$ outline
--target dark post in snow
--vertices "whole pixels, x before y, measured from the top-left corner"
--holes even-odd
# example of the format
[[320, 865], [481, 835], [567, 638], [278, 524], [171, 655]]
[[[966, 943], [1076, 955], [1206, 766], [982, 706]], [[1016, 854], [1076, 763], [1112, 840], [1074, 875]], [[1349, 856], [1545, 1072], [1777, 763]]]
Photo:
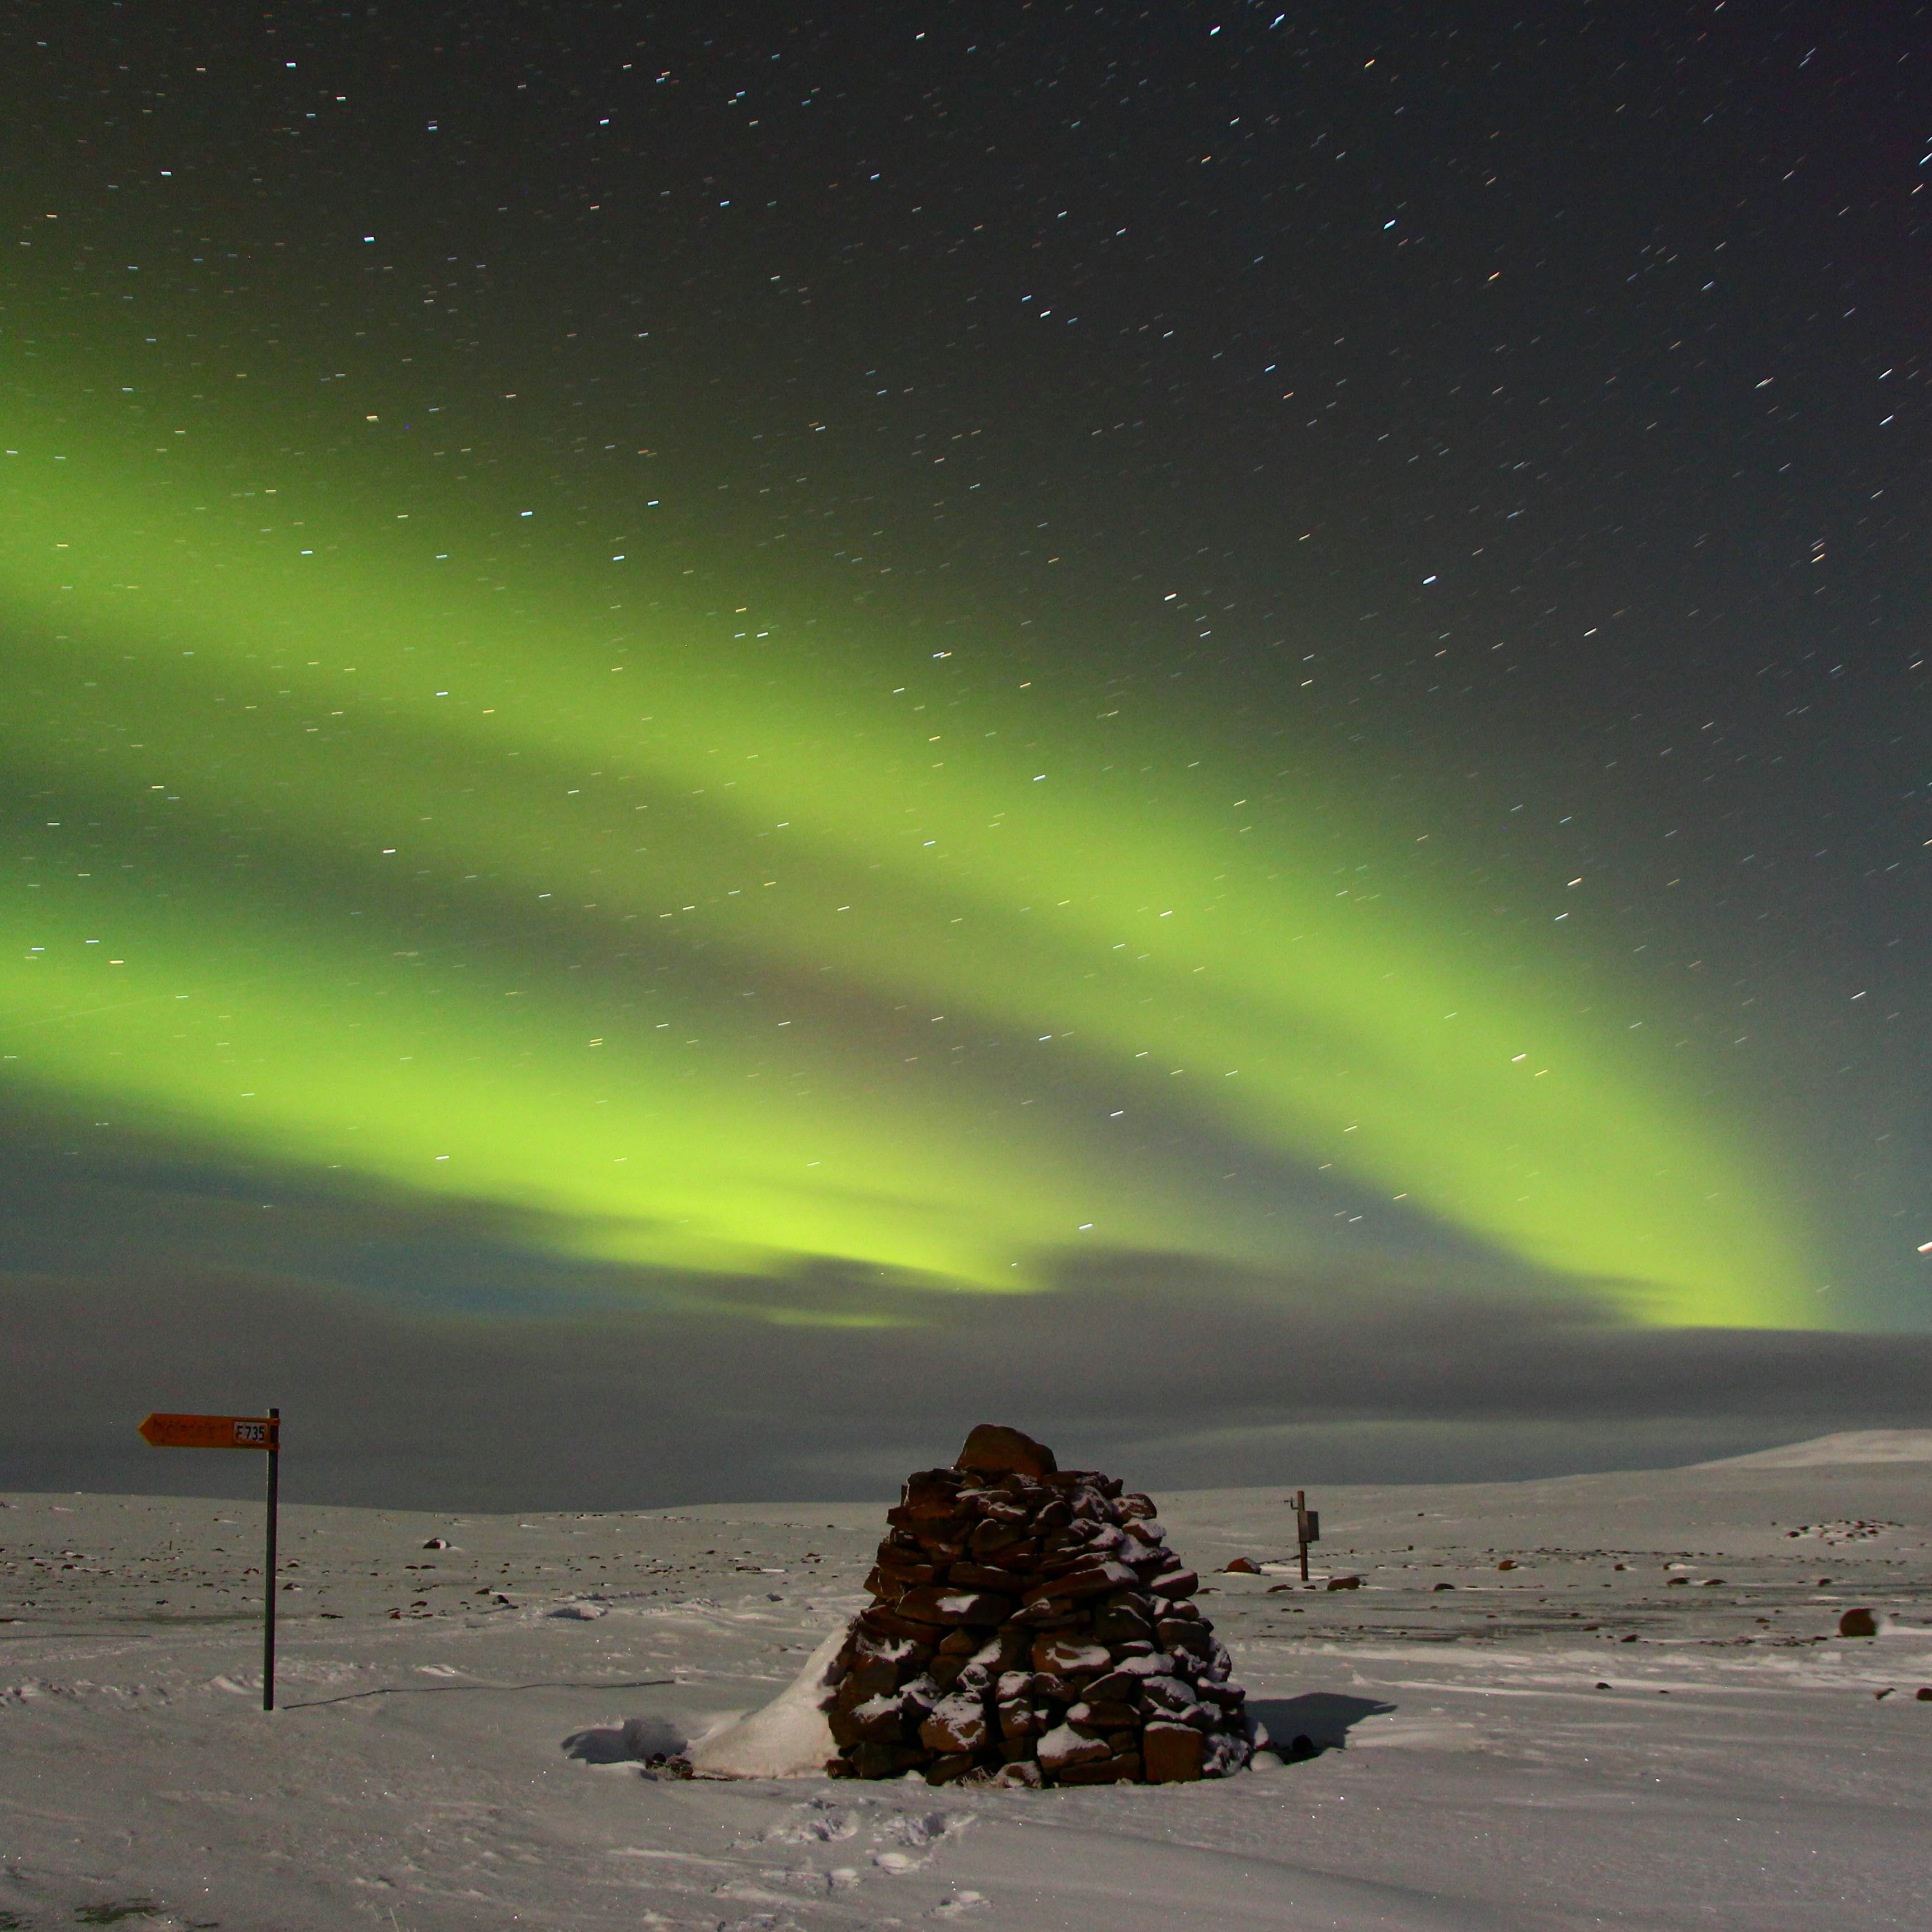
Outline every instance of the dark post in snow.
[[1320, 1540], [1320, 1520], [1318, 1512], [1307, 1509], [1304, 1490], [1297, 1490], [1294, 1498], [1296, 1530], [1300, 1577], [1304, 1583], [1309, 1580], [1309, 1546]]
[[264, 1711], [274, 1710], [279, 1438], [279, 1408], [272, 1408], [266, 1417], [151, 1413], [139, 1426], [139, 1432], [151, 1446], [242, 1449], [266, 1452], [266, 1540], [264, 1574]]
[[266, 1531], [264, 1576], [264, 1660], [263, 1710], [272, 1712], [274, 1705], [279, 1438], [279, 1408], [268, 1409], [268, 1438], [266, 1457]]

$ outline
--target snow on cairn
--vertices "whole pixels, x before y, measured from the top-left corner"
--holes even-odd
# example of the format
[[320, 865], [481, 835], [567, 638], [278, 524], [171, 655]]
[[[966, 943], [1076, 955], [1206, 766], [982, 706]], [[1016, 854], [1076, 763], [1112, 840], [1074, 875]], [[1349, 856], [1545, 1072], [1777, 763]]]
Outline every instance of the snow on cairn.
[[694, 1776], [722, 1778], [780, 1778], [821, 1774], [834, 1744], [824, 1710], [829, 1698], [828, 1672], [846, 1639], [843, 1630], [836, 1631], [814, 1652], [793, 1683], [772, 1702], [700, 1741], [686, 1754]]
[[1053, 1452], [1012, 1428], [982, 1424], [973, 1430], [955, 1466], [915, 1473], [908, 1481], [866, 1584], [874, 1602], [818, 1653], [784, 1695], [692, 1753], [700, 1774], [769, 1776], [822, 1768], [836, 1777], [889, 1779], [916, 1770], [934, 1785], [958, 1781], [1031, 1786], [1189, 1781], [1240, 1770], [1251, 1754], [1242, 1689], [1229, 1682], [1229, 1658], [1192, 1598], [1198, 1580], [1167, 1547], [1151, 1500], [1095, 1472], [1058, 1470]]

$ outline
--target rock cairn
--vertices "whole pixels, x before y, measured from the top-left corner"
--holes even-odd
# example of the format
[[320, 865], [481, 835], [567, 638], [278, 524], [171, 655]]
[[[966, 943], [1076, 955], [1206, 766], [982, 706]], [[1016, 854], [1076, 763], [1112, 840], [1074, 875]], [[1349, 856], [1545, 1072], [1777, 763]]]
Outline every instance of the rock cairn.
[[854, 1619], [827, 1676], [832, 1776], [886, 1779], [916, 1769], [935, 1785], [962, 1780], [1035, 1786], [1189, 1781], [1238, 1771], [1251, 1754], [1242, 1689], [1229, 1681], [1229, 1658], [1192, 1598], [1198, 1580], [1167, 1546], [1151, 1500], [1096, 1472], [1058, 1469], [1052, 1451], [1014, 1430], [983, 1424], [973, 1430], [956, 1464], [909, 1477], [866, 1584], [874, 1602]]

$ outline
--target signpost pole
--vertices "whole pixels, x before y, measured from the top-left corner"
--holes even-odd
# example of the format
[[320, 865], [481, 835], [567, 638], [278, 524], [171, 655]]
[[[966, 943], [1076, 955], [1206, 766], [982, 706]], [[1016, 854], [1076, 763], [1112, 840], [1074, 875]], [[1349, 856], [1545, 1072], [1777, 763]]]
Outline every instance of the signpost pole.
[[274, 1706], [279, 1438], [279, 1408], [268, 1409], [269, 1427], [266, 1461], [266, 1529], [264, 1576], [264, 1652], [263, 1711], [273, 1712]]
[[1306, 1508], [1305, 1491], [1298, 1490], [1294, 1499], [1300, 1578], [1305, 1584], [1309, 1580], [1309, 1547], [1311, 1544], [1320, 1539], [1319, 1514]]
[[263, 1710], [274, 1711], [276, 1635], [279, 1436], [279, 1408], [271, 1408], [266, 1417], [153, 1412], [139, 1425], [139, 1434], [152, 1447], [237, 1449], [266, 1453], [266, 1546], [263, 1576]]

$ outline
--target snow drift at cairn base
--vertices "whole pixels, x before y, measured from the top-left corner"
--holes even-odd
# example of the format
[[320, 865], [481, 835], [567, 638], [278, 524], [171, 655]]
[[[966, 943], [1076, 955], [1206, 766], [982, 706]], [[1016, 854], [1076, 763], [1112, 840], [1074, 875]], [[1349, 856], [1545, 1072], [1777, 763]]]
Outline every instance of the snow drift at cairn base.
[[1240, 1770], [1251, 1754], [1242, 1688], [1230, 1682], [1228, 1654], [1191, 1598], [1198, 1580], [1168, 1548], [1151, 1500], [1095, 1472], [1058, 1470], [1052, 1451], [1011, 1428], [982, 1424], [973, 1430], [956, 1463], [909, 1477], [866, 1586], [875, 1600], [854, 1620], [826, 1675], [835, 1776], [885, 1779], [916, 1769], [934, 1784], [966, 1780], [1033, 1786], [1187, 1781]]

